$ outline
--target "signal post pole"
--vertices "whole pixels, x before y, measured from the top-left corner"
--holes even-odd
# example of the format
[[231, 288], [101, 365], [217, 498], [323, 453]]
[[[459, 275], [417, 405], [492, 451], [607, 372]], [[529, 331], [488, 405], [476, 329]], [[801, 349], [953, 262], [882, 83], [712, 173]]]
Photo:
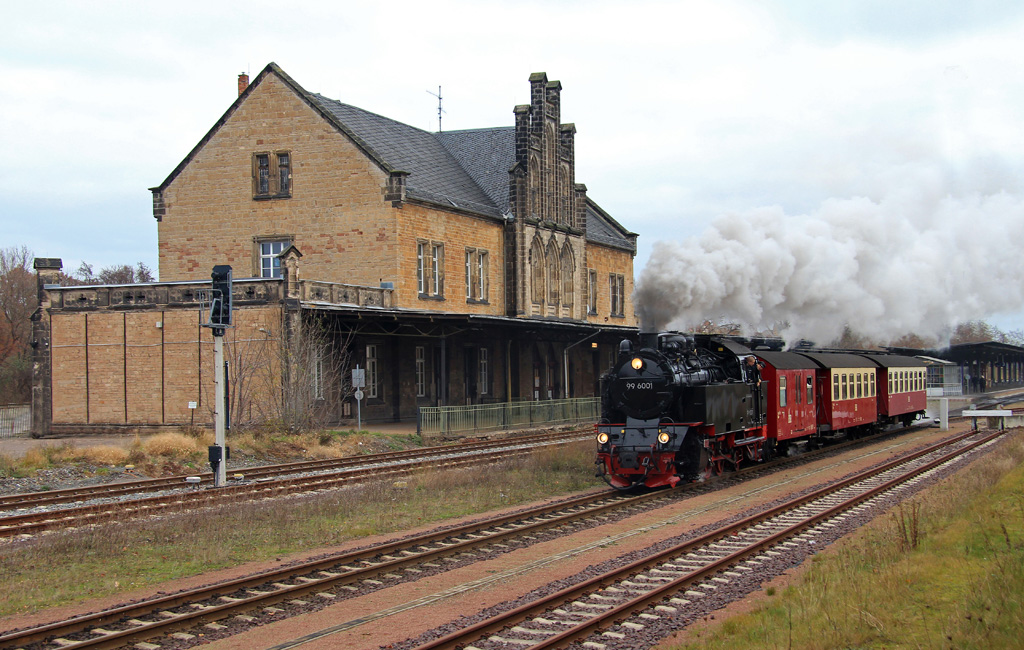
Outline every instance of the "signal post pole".
[[226, 485], [226, 460], [225, 456], [226, 444], [226, 399], [224, 364], [224, 328], [213, 327], [214, 343], [215, 383], [215, 404], [214, 413], [215, 435], [215, 445], [209, 449], [211, 466], [214, 472], [214, 487], [220, 487]]
[[209, 459], [214, 478], [214, 487], [224, 487], [227, 481], [226, 462], [229, 457], [229, 449], [226, 444], [227, 403], [226, 396], [226, 382], [224, 362], [224, 330], [232, 325], [232, 281], [231, 266], [219, 265], [213, 268], [210, 317], [208, 326], [212, 328], [214, 339], [215, 390], [214, 407], [215, 444], [209, 447]]

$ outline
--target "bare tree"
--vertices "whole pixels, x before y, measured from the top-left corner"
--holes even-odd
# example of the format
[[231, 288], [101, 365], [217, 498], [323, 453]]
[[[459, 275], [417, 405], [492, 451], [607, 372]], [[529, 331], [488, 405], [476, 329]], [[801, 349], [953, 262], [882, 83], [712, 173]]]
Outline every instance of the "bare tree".
[[35, 275], [30, 265], [33, 255], [25, 246], [0, 249], [0, 403], [23, 402], [30, 398], [31, 386], [31, 357], [29, 344], [31, 337], [31, 317], [38, 305]]
[[232, 427], [261, 426], [279, 427], [291, 431], [302, 431], [323, 428], [338, 418], [340, 404], [353, 394], [350, 375], [352, 333], [333, 330], [328, 320], [307, 316], [289, 337], [283, 336], [281, 323], [263, 322], [234, 330], [228, 348]]
[[154, 275], [147, 265], [140, 261], [134, 267], [126, 264], [103, 267], [99, 273], [95, 273], [92, 265], [83, 261], [72, 274], [60, 274], [60, 284], [67, 286], [80, 285], [109, 285], [146, 283], [155, 281]]

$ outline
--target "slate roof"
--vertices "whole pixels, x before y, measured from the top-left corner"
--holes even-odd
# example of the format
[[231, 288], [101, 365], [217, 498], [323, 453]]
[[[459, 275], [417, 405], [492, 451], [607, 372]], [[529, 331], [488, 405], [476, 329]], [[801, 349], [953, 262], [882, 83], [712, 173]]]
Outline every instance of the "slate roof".
[[[449, 206], [500, 219], [509, 213], [509, 172], [514, 162], [514, 126], [432, 133], [305, 90], [274, 63], [269, 63], [204, 137], [159, 186], [149, 189], [158, 193], [170, 184], [268, 74], [275, 74], [336, 128], [347, 136], [384, 170], [407, 172], [406, 197], [445, 206]], [[587, 241], [636, 252], [636, 234], [624, 228], [588, 198], [587, 203]]]
[[310, 96], [325, 110], [345, 126], [394, 169], [408, 173], [406, 192], [408, 197], [461, 208], [497, 217], [503, 216], [502, 205], [488, 195], [471, 175], [445, 147], [437, 135], [314, 93]]
[[[514, 127], [500, 127], [431, 133], [317, 94], [311, 94], [312, 98], [393, 169], [409, 173], [406, 189], [407, 196], [499, 217], [509, 213], [509, 171], [514, 163]], [[635, 234], [628, 231], [588, 199], [587, 212], [587, 240], [635, 252]]]

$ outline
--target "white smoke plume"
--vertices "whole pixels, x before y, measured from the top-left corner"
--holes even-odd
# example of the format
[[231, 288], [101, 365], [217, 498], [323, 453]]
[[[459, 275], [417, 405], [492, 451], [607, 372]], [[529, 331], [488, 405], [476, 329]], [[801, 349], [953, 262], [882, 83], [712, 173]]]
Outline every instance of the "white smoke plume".
[[779, 208], [765, 208], [718, 217], [700, 236], [682, 242], [656, 241], [649, 261], [641, 273], [634, 296], [642, 327], [688, 330], [707, 319], [737, 321], [755, 329], [787, 323], [781, 334], [790, 342], [803, 338], [823, 344], [836, 340], [847, 325], [855, 334], [883, 343], [910, 333], [945, 340], [956, 324], [1002, 312], [1013, 312], [1024, 306], [1024, 199], [1004, 193], [958, 198], [946, 197], [929, 200], [908, 194], [877, 201], [866, 199], [835, 199], [824, 202], [816, 212], [806, 215], [787, 215]]

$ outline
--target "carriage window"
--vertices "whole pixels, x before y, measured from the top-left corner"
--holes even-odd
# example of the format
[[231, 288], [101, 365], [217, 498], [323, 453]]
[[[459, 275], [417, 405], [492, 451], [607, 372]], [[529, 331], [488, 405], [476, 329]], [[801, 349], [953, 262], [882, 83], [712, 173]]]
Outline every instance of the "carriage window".
[[891, 396], [894, 391], [893, 371], [889, 369], [888, 374], [888, 392]]
[[838, 373], [833, 376], [833, 398], [832, 396], [833, 401], [838, 401], [840, 394], [839, 383], [840, 379]]
[[848, 388], [848, 375], [844, 373], [842, 376], [842, 399], [847, 399], [849, 395]]
[[806, 379], [806, 403], [809, 405], [813, 404], [813, 379], [810, 375]]
[[779, 378], [779, 399], [780, 407], [787, 407], [787, 378], [783, 376]]
[[870, 394], [873, 398], [876, 396], [875, 375], [872, 373], [870, 376]]
[[794, 378], [796, 379], [795, 386], [794, 395], [796, 404], [802, 404], [802, 397], [800, 389], [800, 381], [801, 377], [798, 376]]
[[856, 373], [856, 397], [859, 398], [863, 397], [863, 373]]

